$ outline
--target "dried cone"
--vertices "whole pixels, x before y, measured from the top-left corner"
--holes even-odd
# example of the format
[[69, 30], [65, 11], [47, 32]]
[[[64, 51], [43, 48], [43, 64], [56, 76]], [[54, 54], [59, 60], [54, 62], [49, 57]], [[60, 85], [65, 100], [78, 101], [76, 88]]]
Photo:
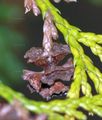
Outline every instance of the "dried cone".
[[[68, 51], [65, 50], [67, 49], [63, 49], [63, 52], [61, 49], [59, 52], [59, 50], [51, 51], [52, 55], [52, 59], [53, 59], [52, 63], [48, 61], [46, 57], [43, 58], [42, 55], [43, 57], [43, 51], [41, 55], [35, 56], [36, 52], [31, 50], [26, 53], [26, 59], [27, 57], [29, 62], [30, 61], [34, 64], [38, 65], [39, 67], [40, 65], [45, 69], [41, 72], [35, 72], [27, 70], [24, 70], [23, 79], [29, 81], [29, 84], [33, 87], [34, 91], [38, 92], [42, 97], [47, 99], [47, 100], [51, 99], [51, 98], [54, 94], [58, 94], [58, 96], [61, 92], [62, 94], [65, 93], [67, 90], [68, 92], [68, 86], [64, 85], [63, 82], [64, 81], [70, 81], [71, 77], [73, 76], [74, 68], [72, 61], [72, 59], [69, 59], [66, 63], [61, 66], [57, 66], [58, 63], [62, 60], [63, 60], [66, 55], [68, 55]], [[55, 89], [53, 88], [57, 88], [57, 87], [59, 83], [60, 89]], [[63, 48], [61, 47], [58, 47], [58, 44], [57, 42], [57, 47], [54, 48]], [[64, 46], [66, 45], [59, 44], [59, 46], [61, 45]], [[53, 50], [53, 48], [51, 49]], [[56, 84], [57, 82], [58, 84]], [[57, 54], [54, 54], [55, 53]], [[48, 87], [45, 87], [46, 86]]]
[[48, 100], [51, 99], [52, 96], [56, 94], [57, 95], [63, 94], [63, 93], [67, 92], [69, 87], [67, 87], [69, 86], [64, 84], [64, 81], [70, 81], [72, 76], [73, 76], [74, 68], [72, 61], [72, 59], [68, 59], [68, 61], [64, 64], [60, 66], [58, 66], [58, 63], [64, 59], [67, 55], [71, 53], [69, 48], [68, 45], [58, 44], [60, 43], [54, 42], [52, 41], [55, 40], [58, 38], [58, 33], [56, 27], [55, 27], [53, 22], [53, 18], [50, 12], [48, 11], [45, 16], [44, 23], [43, 31], [44, 35], [43, 40], [43, 48], [38, 48], [34, 47], [27, 51], [24, 57], [24, 58], [28, 59], [28, 63], [32, 63], [43, 68], [43, 71], [41, 72], [35, 72], [27, 70], [24, 70], [23, 77], [23, 79], [28, 81], [30, 85], [33, 89], [35, 91], [41, 95], [44, 98]]

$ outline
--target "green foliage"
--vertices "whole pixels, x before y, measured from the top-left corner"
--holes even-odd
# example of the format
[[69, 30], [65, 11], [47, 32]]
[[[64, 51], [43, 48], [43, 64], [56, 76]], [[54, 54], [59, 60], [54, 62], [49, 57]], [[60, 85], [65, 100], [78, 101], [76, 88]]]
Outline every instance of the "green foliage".
[[86, 95], [87, 96], [91, 96], [91, 87], [89, 83], [87, 81], [87, 77], [86, 73], [88, 74], [91, 79], [94, 83], [97, 93], [98, 93], [102, 94], [102, 74], [99, 70], [99, 69], [94, 66], [90, 58], [86, 55], [85, 54], [83, 49], [79, 43], [80, 42], [89, 47], [95, 55], [97, 55], [100, 59], [102, 62], [102, 47], [99, 45], [102, 44], [102, 35], [97, 35], [93, 33], [87, 33], [81, 32], [81, 30], [80, 29], [75, 27], [71, 25], [62, 17], [61, 16], [59, 10], [58, 10], [51, 4], [49, 0], [36, 0], [37, 3], [42, 12], [43, 17], [43, 19], [45, 14], [49, 9], [52, 15], [53, 15], [55, 24], [58, 29], [63, 35], [65, 39], [66, 43], [68, 43], [70, 46], [70, 48], [74, 58], [75, 71], [74, 76], [74, 80], [68, 93], [68, 97], [73, 98], [78, 98], [80, 94], [80, 88], [82, 89], [82, 93]]
[[[11, 103], [14, 99], [18, 99], [27, 109], [33, 112], [40, 113], [45, 113], [49, 116], [49, 120], [54, 120], [52, 119], [61, 120], [75, 120], [75, 118], [79, 119], [80, 120], [87, 120], [87, 116], [81, 111], [77, 109], [80, 107], [90, 112], [96, 114], [102, 117], [102, 74], [98, 68], [94, 66], [92, 60], [86, 55], [85, 54], [83, 49], [81, 45], [79, 44], [81, 43], [87, 46], [92, 50], [93, 54], [97, 55], [100, 59], [101, 62], [102, 60], [102, 46], [101, 48], [102, 40], [102, 35], [97, 35], [93, 33], [89, 33], [83, 32], [78, 28], [75, 27], [71, 25], [60, 15], [60, 11], [53, 6], [49, 0], [36, 0], [37, 4], [41, 11], [41, 12], [44, 19], [45, 14], [49, 9], [54, 18], [54, 22], [59, 31], [62, 33], [67, 44], [69, 44], [72, 53], [74, 58], [75, 71], [74, 73], [73, 82], [69, 91], [66, 99], [64, 100], [56, 100], [49, 102], [38, 102], [25, 98], [22, 94], [17, 92], [13, 90], [1, 83], [0, 84], [0, 96], [4, 98], [9, 102]], [[98, 95], [93, 96], [92, 93], [92, 87], [89, 83], [87, 78], [87, 74], [90, 77], [94, 84], [97, 94]], [[83, 97], [80, 97], [80, 89], [84, 95]], [[8, 50], [5, 46], [4, 50]], [[12, 59], [12, 58], [13, 57], [9, 58]]]
[[[0, 96], [1, 96], [7, 100], [7, 101], [11, 103], [16, 99], [20, 101], [27, 109], [33, 112], [40, 113], [38, 114], [43, 113], [45, 113], [49, 115], [49, 120], [52, 120], [56, 118], [56, 120], [71, 120], [71, 119], [73, 120], [73, 116], [78, 119], [81, 120], [85, 120], [88, 118], [80, 111], [76, 109], [80, 107], [88, 111], [96, 114], [102, 117], [102, 95], [98, 95], [91, 97], [81, 97], [80, 99], [76, 99], [72, 98], [63, 100], [56, 100], [49, 102], [38, 102], [31, 100], [30, 100], [26, 98], [20, 93], [17, 92], [6, 86], [1, 83], [0, 84]], [[67, 119], [68, 118], [70, 119]]]

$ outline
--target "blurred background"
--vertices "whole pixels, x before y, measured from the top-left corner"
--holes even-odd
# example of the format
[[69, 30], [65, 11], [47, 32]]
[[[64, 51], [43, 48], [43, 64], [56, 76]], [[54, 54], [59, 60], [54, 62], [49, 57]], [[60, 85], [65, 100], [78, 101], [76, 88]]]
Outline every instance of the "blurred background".
[[[43, 35], [42, 31], [43, 23], [41, 15], [37, 17], [34, 16], [32, 12], [29, 13], [25, 15], [24, 14], [23, 0], [0, 0], [0, 81], [8, 85], [14, 89], [18, 91], [22, 91], [24, 94], [30, 98], [34, 98], [37, 100], [42, 99], [36, 94], [32, 95], [28, 89], [27, 87], [27, 83], [22, 79], [22, 70], [25, 69], [34, 70], [39, 71], [40, 69], [32, 65], [30, 65], [26, 64], [26, 59], [25, 61], [23, 57], [25, 53], [30, 47], [35, 46], [41, 46], [42, 44], [42, 39]], [[70, 23], [70, 24], [74, 25], [78, 27], [84, 31], [89, 31], [102, 34], [102, 0], [78, 0], [78, 2], [77, 3], [73, 3], [67, 4], [63, 2], [59, 4], [55, 4], [61, 11], [63, 17], [65, 17]], [[98, 58], [91, 53], [90, 49], [84, 46], [83, 46], [85, 51], [93, 60], [95, 65], [100, 68], [101, 72], [102, 70], [102, 65]], [[64, 37], [62, 37], [58, 39], [62, 39]]]

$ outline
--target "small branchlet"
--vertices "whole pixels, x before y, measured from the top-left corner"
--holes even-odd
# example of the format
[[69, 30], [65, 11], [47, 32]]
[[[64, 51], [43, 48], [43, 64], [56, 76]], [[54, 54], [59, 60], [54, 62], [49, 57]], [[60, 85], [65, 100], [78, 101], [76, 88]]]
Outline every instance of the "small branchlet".
[[40, 11], [36, 4], [36, 1], [34, 0], [24, 0], [25, 13], [25, 14], [32, 10], [35, 16], [38, 16], [40, 13]]
[[58, 33], [56, 28], [53, 22], [53, 17], [50, 12], [51, 11], [48, 11], [45, 16], [44, 24], [43, 29], [44, 36], [43, 39], [43, 47], [45, 52], [45, 56], [46, 54], [48, 57], [48, 53], [50, 57], [50, 52], [52, 48], [53, 44], [53, 40], [57, 40], [58, 38]]

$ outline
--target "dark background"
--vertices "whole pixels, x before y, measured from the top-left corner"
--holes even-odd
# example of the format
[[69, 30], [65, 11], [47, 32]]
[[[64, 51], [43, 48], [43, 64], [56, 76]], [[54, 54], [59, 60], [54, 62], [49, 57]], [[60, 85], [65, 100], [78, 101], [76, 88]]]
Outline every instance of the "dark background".
[[[30, 65], [26, 64], [26, 62], [23, 57], [25, 53], [30, 47], [35, 46], [41, 46], [42, 44], [43, 32], [42, 34], [43, 21], [41, 15], [37, 17], [34, 16], [32, 12], [29, 13], [25, 15], [24, 14], [23, 0], [0, 0], [0, 81], [1, 81], [6, 84], [18, 91], [22, 91], [27, 97], [32, 98], [36, 100], [42, 100], [42, 99], [39, 95], [35, 94], [30, 94], [30, 92], [27, 87], [27, 83], [22, 79], [22, 70], [25, 69], [30, 69], [34, 70], [39, 71], [40, 69], [32, 65]], [[62, 16], [68, 20], [70, 24], [74, 25], [78, 27], [83, 31], [96, 32], [94, 33], [102, 34], [102, 0], [78, 0], [78, 2], [77, 3], [73, 3], [67, 4], [63, 2], [59, 4], [55, 4], [60, 10], [62, 14]], [[99, 59], [97, 57], [93, 55], [89, 48], [83, 46], [86, 53], [91, 57], [94, 62], [94, 63], [102, 72], [102, 64]], [[95, 116], [93, 119], [89, 117], [90, 120], [96, 120], [102, 119]], [[62, 36], [60, 36], [61, 41], [64, 41]]]

